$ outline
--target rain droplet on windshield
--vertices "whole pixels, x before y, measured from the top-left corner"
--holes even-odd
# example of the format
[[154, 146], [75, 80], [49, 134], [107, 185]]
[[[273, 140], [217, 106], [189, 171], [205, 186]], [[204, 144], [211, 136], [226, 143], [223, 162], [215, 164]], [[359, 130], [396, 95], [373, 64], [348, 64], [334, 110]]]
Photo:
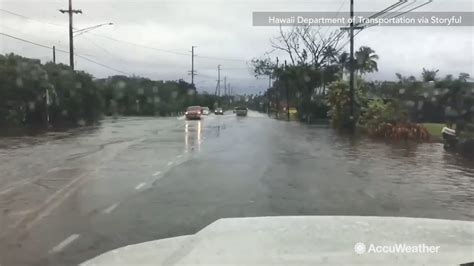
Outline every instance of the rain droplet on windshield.
[[17, 87], [23, 87], [23, 81], [21, 77], [19, 77], [16, 79], [16, 83]]
[[85, 126], [86, 123], [84, 119], [79, 119], [81, 120], [78, 120], [77, 124], [80, 126]]
[[415, 106], [415, 102], [411, 100], [409, 100], [405, 102], [408, 107], [414, 107]]
[[123, 81], [119, 81], [115, 84], [115, 88], [120, 89], [124, 89], [126, 87], [126, 83]]

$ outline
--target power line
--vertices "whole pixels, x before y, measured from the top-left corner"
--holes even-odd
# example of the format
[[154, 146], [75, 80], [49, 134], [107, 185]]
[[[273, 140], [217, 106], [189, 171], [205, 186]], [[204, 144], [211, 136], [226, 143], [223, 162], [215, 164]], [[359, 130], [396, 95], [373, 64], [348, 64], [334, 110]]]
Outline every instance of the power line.
[[[49, 49], [53, 49], [51, 47], [44, 45], [40, 44], [30, 41], [17, 37], [4, 33], [0, 32], [0, 36], [1, 35], [8, 37], [27, 43], [41, 47]], [[56, 49], [56, 51], [62, 52], [64, 53], [68, 53], [67, 51], [60, 49]]]
[[6, 13], [16, 16], [21, 18], [30, 20], [45, 24], [46, 24], [59, 27], [67, 27], [67, 25], [56, 24], [54, 23], [43, 21], [33, 18], [16, 13], [5, 9], [0, 8], [0, 11]]
[[90, 62], [98, 65], [111, 70], [115, 71], [119, 73], [121, 73], [128, 76], [130, 76], [132, 75], [128, 73], [114, 68], [103, 64], [86, 57], [76, 53], [76, 56]]
[[[335, 17], [337, 17], [339, 14], [342, 8], [346, 2], [346, 0], [342, 0], [341, 4], [338, 9]], [[330, 27], [327, 27], [327, 28], [323, 35], [322, 36], [326, 37], [327, 32], [328, 32]]]
[[195, 56], [197, 57], [205, 59], [214, 60], [229, 61], [246, 62], [249, 60], [240, 59], [226, 58], [218, 57], [202, 56]]
[[148, 46], [131, 42], [127, 41], [121, 40], [104, 35], [99, 34], [95, 33], [88, 33], [96, 36], [100, 37], [113, 41], [123, 43], [130, 45], [144, 48], [161, 52], [184, 56], [189, 56], [189, 53], [182, 52], [178, 52], [171, 50], [164, 49]]
[[[144, 48], [157, 51], [162, 52], [188, 57], [189, 56], [189, 52], [179, 52], [171, 50], [159, 48], [154, 47], [141, 44], [139, 44], [127, 41], [118, 39], [104, 35], [89, 32], [89, 34], [90, 34], [103, 38], [113, 41], [122, 43], [135, 46]], [[216, 57], [205, 56], [195, 55], [196, 58], [225, 61], [230, 61], [247, 62], [247, 60], [230, 58]]]
[[[390, 6], [383, 10], [384, 12], [381, 11], [369, 17], [371, 18], [375, 18], [383, 15], [389, 11], [397, 7], [399, 7], [397, 10], [407, 9], [406, 8], [412, 5], [416, 2], [416, 0], [406, 6], [400, 6], [400, 3], [403, 4], [407, 3], [407, 0], [401, 0], [395, 4]], [[389, 17], [389, 19], [398, 17], [402, 15], [415, 10], [433, 2], [433, 0], [428, 0], [428, 1], [403, 12], [392, 17]], [[375, 24], [367, 25], [359, 24], [357, 25], [361, 25], [365, 28], [364, 29], [376, 26], [379, 24]], [[339, 52], [350, 42], [348, 41], [342, 45], [337, 51], [338, 52]], [[354, 35], [354, 37], [359, 34], [362, 30], [361, 30]]]
[[[411, 12], [424, 6], [433, 2], [433, 0], [428, 0], [428, 1], [412, 8], [408, 10], [402, 12], [394, 16], [390, 17], [385, 17], [383, 18], [392, 19], [401, 16], [407, 13]], [[364, 26], [364, 28], [368, 28], [373, 27], [379, 25], [377, 24], [370, 24], [372, 25], [368, 25]], [[415, 0], [415, 1], [407, 6], [405, 6], [405, 8], [410, 6], [417, 1]]]
[[[189, 56], [188, 52], [183, 50], [183, 52], [176, 51], [149, 46], [118, 39], [108, 36], [90, 32], [86, 33], [113, 41], [122, 43], [134, 46], [148, 49], [160, 52], [183, 56]], [[68, 27], [65, 25], [61, 25], [47, 22], [36, 19], [29, 17], [13, 12], [4, 9], [0, 9], [2, 11], [22, 18], [32, 20], [41, 23], [61, 27]], [[229, 58], [221, 57], [203, 56], [194, 56], [203, 59], [223, 61], [248, 62], [243, 59]], [[82, 32], [85, 33], [87, 32]]]
[[[83, 54], [76, 54], [78, 53], [74, 54], [78, 57], [83, 59], [87, 61], [103, 67], [126, 75], [130, 75], [131, 74], [125, 72], [106, 65], [98, 62], [82, 55]], [[8, 34], [0, 32], [0, 36], [1, 35], [14, 39], [33, 45], [51, 50], [53, 50], [53, 48], [49, 46], [30, 41], [25, 39], [21, 38]], [[69, 52], [65, 50], [59, 49], [56, 48], [55, 50], [62, 53], [69, 54]]]

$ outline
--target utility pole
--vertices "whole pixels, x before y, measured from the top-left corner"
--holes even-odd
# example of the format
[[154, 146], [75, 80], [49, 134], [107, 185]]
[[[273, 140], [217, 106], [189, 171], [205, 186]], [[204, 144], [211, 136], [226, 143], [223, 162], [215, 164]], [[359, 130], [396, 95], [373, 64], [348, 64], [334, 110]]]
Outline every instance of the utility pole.
[[355, 69], [354, 62], [354, 0], [350, 0], [350, 16], [351, 20], [350, 27], [350, 79], [349, 83], [350, 89], [350, 114], [351, 126], [350, 124], [351, 130], [352, 130], [355, 125], [354, 108], [355, 101], [354, 92], [354, 73]]
[[224, 78], [224, 97], [226, 94], [227, 90], [227, 86], [226, 75]]
[[[276, 96], [276, 117], [278, 120], [279, 116], [280, 105], [279, 92], [279, 76], [277, 73], [276, 78]], [[279, 59], [277, 56], [276, 61], [276, 70], [278, 70], [279, 64]]]
[[54, 45], [53, 48], [53, 63], [56, 64], [56, 50]]
[[192, 46], [191, 55], [192, 55], [191, 62], [191, 72], [190, 70], [191, 78], [191, 84], [194, 88], [194, 77], [195, 73], [194, 66], [194, 56], [195, 58], [194, 52], [194, 48], [197, 46]]
[[355, 99], [355, 93], [354, 82], [355, 72], [354, 49], [354, 29], [361, 30], [365, 27], [363, 26], [354, 26], [354, 0], [350, 0], [350, 17], [351, 21], [349, 27], [342, 27], [341, 30], [349, 30], [350, 43], [350, 47], [349, 70], [350, 74], [349, 81], [350, 105], [351, 131], [355, 126]]
[[69, 0], [69, 5], [68, 10], [60, 9], [59, 11], [64, 14], [64, 13], [68, 13], [69, 17], [69, 43], [70, 49], [69, 53], [70, 57], [70, 66], [73, 71], [74, 71], [74, 53], [73, 34], [73, 14], [82, 14], [82, 10], [76, 10], [72, 9], [72, 0]]
[[267, 102], [268, 100], [267, 109], [267, 116], [269, 115], [269, 111], [271, 104], [271, 95], [270, 91], [271, 87], [271, 82], [272, 74], [273, 73], [269, 72], [268, 77], [269, 77], [268, 84], [268, 93], [267, 98], [268, 96]]
[[221, 66], [219, 63], [218, 68], [218, 76], [216, 88], [215, 95], [220, 96], [220, 80], [221, 82], [220, 76]]
[[[287, 120], [290, 121], [290, 114], [289, 107], [290, 109], [289, 96], [289, 89], [288, 78], [286, 75], [285, 80], [286, 97], [287, 107], [286, 105], [287, 116]], [[287, 71], [287, 62], [286, 60], [284, 61], [285, 65], [285, 71]]]

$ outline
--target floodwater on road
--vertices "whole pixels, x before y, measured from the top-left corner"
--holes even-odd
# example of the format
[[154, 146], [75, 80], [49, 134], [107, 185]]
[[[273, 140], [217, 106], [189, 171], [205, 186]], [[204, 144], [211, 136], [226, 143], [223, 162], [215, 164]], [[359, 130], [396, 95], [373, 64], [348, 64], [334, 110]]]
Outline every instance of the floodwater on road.
[[219, 116], [210, 115], [201, 121], [187, 121], [181, 118], [134, 118], [106, 119], [99, 126], [82, 128], [30, 137], [0, 138], [0, 264], [66, 265], [79, 263], [111, 249], [145, 241], [194, 233], [220, 218], [235, 217], [287, 215], [346, 215], [401, 216], [474, 221], [474, 162], [444, 151], [440, 143], [386, 143], [365, 138], [341, 135], [325, 127], [273, 120], [261, 114], [250, 112], [248, 117], [236, 117], [230, 114]]

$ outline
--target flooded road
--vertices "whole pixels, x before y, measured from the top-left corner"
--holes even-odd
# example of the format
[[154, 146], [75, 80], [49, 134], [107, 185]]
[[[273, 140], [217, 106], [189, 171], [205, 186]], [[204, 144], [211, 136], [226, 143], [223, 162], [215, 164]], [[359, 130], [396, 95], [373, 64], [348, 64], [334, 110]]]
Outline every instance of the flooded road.
[[194, 233], [219, 218], [234, 217], [288, 215], [355, 215], [423, 217], [474, 221], [474, 163], [445, 152], [441, 144], [433, 143], [425, 144], [387, 143], [338, 135], [329, 128], [273, 120], [256, 113], [250, 113], [248, 117], [236, 117], [231, 114], [220, 116], [211, 115], [200, 121], [186, 121], [181, 118], [125, 118], [117, 120], [106, 120], [99, 126], [43, 135], [38, 137], [4, 138], [0, 140], [0, 226], [1, 232], [0, 265], [67, 265], [80, 263], [106, 251], [122, 246], [157, 239]]

